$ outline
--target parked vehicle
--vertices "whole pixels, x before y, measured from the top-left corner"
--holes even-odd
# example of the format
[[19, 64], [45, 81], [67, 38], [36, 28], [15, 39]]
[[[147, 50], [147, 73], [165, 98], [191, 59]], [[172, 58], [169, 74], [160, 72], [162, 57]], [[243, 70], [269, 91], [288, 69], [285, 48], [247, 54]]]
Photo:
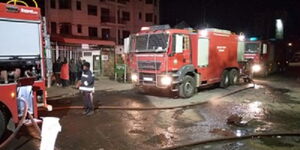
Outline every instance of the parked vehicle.
[[285, 43], [282, 41], [272, 41], [268, 40], [266, 41], [262, 40], [259, 40], [255, 41], [245, 41], [245, 60], [247, 60], [251, 64], [253, 72], [257, 75], [260, 75], [267, 76], [271, 73], [273, 73], [279, 71], [285, 71], [287, 66], [288, 66], [288, 57]]
[[130, 50], [130, 64], [132, 72], [131, 77], [133, 83], [139, 90], [143, 91], [150, 88], [163, 89], [169, 91], [178, 92], [179, 96], [186, 98], [193, 96], [197, 88], [218, 83], [221, 87], [225, 88], [231, 85], [238, 84], [241, 66], [240, 62], [244, 61], [244, 36], [237, 35], [227, 30], [213, 29], [215, 28], [201, 30], [183, 29], [172, 29], [167, 25], [160, 26], [143, 27], [139, 33], [130, 36], [130, 44], [128, 45]]
[[38, 106], [47, 106], [46, 98], [45, 73], [44, 50], [42, 44], [42, 31], [40, 9], [38, 8], [29, 7], [0, 3], [0, 39], [1, 43], [0, 50], [0, 69], [1, 73], [0, 84], [0, 138], [6, 129], [7, 124], [10, 119], [17, 124], [22, 116], [22, 110], [24, 109], [24, 105], [21, 101], [22, 97], [26, 101], [29, 107], [29, 111], [36, 119], [38, 116]]

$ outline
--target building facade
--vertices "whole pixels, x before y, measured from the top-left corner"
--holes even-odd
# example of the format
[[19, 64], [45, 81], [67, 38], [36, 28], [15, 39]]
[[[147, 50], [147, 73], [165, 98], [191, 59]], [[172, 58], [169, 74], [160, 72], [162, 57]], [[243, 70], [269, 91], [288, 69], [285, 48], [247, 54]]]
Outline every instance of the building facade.
[[[105, 52], [113, 51], [114, 53], [116, 47], [120, 48], [123, 43], [123, 39], [127, 37], [132, 33], [138, 32], [142, 26], [149, 26], [159, 24], [159, 0], [46, 0], [44, 8], [45, 12], [45, 16], [47, 20], [47, 29], [51, 38], [51, 45], [53, 61], [59, 57], [70, 59], [86, 58], [93, 63], [98, 60], [108, 61], [106, 56], [101, 57], [101, 52], [107, 51]], [[91, 64], [95, 67], [99, 66], [99, 64]]]

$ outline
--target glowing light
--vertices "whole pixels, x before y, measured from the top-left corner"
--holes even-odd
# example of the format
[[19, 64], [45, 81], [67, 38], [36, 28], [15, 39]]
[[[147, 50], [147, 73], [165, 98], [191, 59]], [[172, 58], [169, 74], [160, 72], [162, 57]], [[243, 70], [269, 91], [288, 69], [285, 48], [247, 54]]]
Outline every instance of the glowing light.
[[15, 93], [13, 91], [11, 94], [11, 98], [15, 98]]
[[167, 86], [171, 85], [172, 82], [172, 78], [169, 76], [163, 76], [161, 79], [161, 84]]
[[256, 64], [252, 66], [252, 71], [254, 72], [258, 72], [262, 69], [260, 65], [258, 64]]
[[276, 19], [276, 38], [279, 39], [283, 39], [284, 27], [282, 19]]
[[134, 72], [131, 76], [131, 80], [134, 82], [137, 82], [138, 80], [138, 75], [135, 73]]
[[201, 30], [200, 32], [200, 36], [203, 37], [207, 37], [208, 35], [208, 31], [206, 30]]
[[253, 41], [257, 41], [259, 39], [256, 37], [252, 37], [248, 40]]
[[240, 41], [244, 41], [245, 40], [245, 36], [243, 35], [241, 35], [238, 37]]
[[288, 47], [289, 45], [290, 47], [294, 45], [292, 43], [288, 43]]
[[145, 31], [150, 30], [150, 27], [143, 27], [142, 26], [141, 31]]
[[178, 60], [176, 59], [174, 59], [173, 62], [175, 65], [178, 64]]

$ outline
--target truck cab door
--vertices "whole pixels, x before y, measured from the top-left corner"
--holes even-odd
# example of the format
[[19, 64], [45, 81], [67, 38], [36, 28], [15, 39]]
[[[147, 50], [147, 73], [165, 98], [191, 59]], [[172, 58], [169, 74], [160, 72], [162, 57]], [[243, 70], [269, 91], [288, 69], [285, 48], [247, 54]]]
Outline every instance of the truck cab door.
[[180, 61], [181, 63], [181, 65], [191, 64], [191, 41], [189, 36], [188, 35], [180, 34], [176, 34], [174, 37], [175, 40], [174, 53], [175, 58], [177, 58], [179, 63]]

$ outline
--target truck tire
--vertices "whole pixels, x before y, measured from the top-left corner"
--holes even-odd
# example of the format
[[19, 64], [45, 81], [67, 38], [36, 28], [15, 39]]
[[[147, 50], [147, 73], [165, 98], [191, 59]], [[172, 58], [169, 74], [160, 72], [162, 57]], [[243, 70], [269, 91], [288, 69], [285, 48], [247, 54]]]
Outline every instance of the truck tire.
[[222, 88], [226, 88], [230, 85], [229, 74], [228, 70], [225, 70], [222, 74], [221, 78], [220, 87]]
[[229, 79], [230, 85], [237, 85], [239, 82], [239, 74], [238, 70], [234, 69], [232, 69], [231, 71], [230, 69], [229, 75]]
[[2, 111], [0, 109], [0, 138], [2, 138], [4, 131], [5, 133], [6, 127], [6, 122], [5, 117]]
[[183, 98], [189, 98], [193, 96], [195, 92], [196, 88], [196, 86], [195, 79], [193, 77], [186, 75], [185, 77], [184, 75], [183, 82], [180, 84], [179, 89], [179, 96]]

